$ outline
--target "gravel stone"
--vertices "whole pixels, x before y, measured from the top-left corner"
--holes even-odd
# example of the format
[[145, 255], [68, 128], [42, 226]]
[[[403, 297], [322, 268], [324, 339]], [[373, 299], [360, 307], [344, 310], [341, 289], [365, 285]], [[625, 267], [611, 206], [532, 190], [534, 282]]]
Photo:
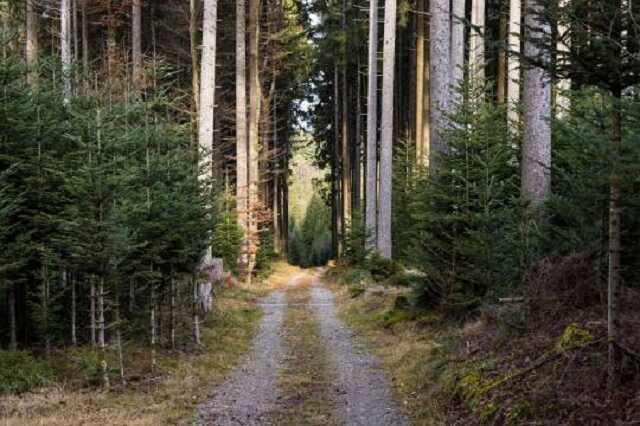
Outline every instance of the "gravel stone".
[[346, 426], [410, 426], [409, 422], [394, 402], [390, 391], [391, 387], [384, 373], [375, 365], [375, 361], [371, 354], [361, 345], [355, 341], [353, 333], [337, 318], [336, 314], [333, 294], [328, 289], [321, 287], [318, 281], [311, 291], [311, 302], [318, 318], [321, 335], [326, 342], [332, 369], [335, 374], [334, 388], [336, 393], [337, 410]]
[[229, 426], [248, 426], [269, 425], [269, 414], [275, 405], [278, 397], [276, 379], [281, 366], [284, 354], [284, 349], [281, 341], [283, 317], [286, 304], [286, 295], [278, 290], [263, 300], [262, 306], [264, 313], [259, 330], [254, 340], [252, 347], [242, 363], [232, 371], [227, 381], [215, 390], [212, 398], [198, 407], [196, 425]]

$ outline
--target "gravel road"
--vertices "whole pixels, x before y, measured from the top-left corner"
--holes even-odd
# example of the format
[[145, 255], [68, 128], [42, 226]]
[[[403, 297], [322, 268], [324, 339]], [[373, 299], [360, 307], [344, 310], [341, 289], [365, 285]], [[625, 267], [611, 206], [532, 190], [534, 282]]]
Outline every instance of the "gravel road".
[[384, 374], [375, 364], [374, 358], [365, 348], [354, 340], [353, 333], [337, 318], [335, 310], [334, 297], [332, 293], [318, 284], [311, 289], [311, 302], [316, 312], [319, 322], [321, 335], [326, 342], [326, 347], [330, 348], [329, 357], [336, 376], [334, 386], [337, 393], [337, 409], [346, 426], [409, 426], [410, 424], [393, 400], [390, 385]]
[[198, 407], [198, 419], [195, 424], [200, 425], [231, 426], [247, 426], [270, 425], [268, 417], [277, 400], [277, 392], [276, 379], [281, 366], [284, 353], [284, 349], [281, 340], [283, 316], [286, 305], [286, 294], [280, 291], [276, 291], [263, 300], [262, 306], [264, 313], [261, 324], [250, 351], [239, 366], [233, 370], [226, 382], [216, 389], [211, 399]]
[[[409, 426], [410, 424], [393, 400], [390, 385], [384, 374], [375, 364], [374, 358], [364, 347], [356, 342], [352, 332], [336, 317], [334, 295], [316, 279], [311, 289], [309, 305], [315, 315], [319, 331], [328, 355], [333, 383], [331, 387], [336, 413], [345, 426]], [[218, 426], [274, 426], [269, 414], [276, 407], [278, 400], [277, 377], [283, 367], [285, 351], [280, 337], [288, 331], [283, 329], [283, 318], [287, 309], [295, 307], [287, 305], [286, 291], [275, 291], [261, 303], [264, 313], [261, 325], [250, 351], [239, 366], [233, 370], [226, 382], [215, 390], [211, 399], [198, 407], [196, 424]], [[290, 280], [290, 288], [297, 284], [299, 275]], [[288, 425], [296, 425], [296, 419], [289, 419]]]

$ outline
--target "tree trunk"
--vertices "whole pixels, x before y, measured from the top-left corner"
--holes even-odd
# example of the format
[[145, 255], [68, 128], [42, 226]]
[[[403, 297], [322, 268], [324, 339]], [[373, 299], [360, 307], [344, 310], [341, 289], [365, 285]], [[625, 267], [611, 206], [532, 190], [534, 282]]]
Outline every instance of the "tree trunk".
[[485, 43], [484, 39], [485, 35], [486, 7], [485, 0], [472, 0], [471, 30], [470, 33], [470, 48], [469, 52], [470, 58], [470, 76], [480, 84], [484, 84], [485, 78]]
[[98, 341], [102, 359], [101, 361], [103, 384], [104, 389], [108, 390], [110, 387], [108, 372], [108, 365], [106, 359], [105, 324], [106, 326], [105, 313], [104, 278], [102, 275], [99, 280], [98, 295]]
[[448, 0], [430, 0], [430, 46], [429, 63], [430, 99], [431, 103], [430, 112], [430, 145], [429, 152], [430, 172], [437, 171], [439, 156], [447, 150], [440, 133], [447, 127], [447, 116], [450, 105], [450, 31], [451, 27], [450, 14], [450, 5]]
[[236, 159], [237, 163], [236, 172], [237, 209], [239, 224], [243, 232], [239, 265], [240, 274], [246, 276], [248, 271], [249, 255], [249, 228], [248, 205], [248, 191], [249, 187], [248, 174], [248, 150], [247, 127], [247, 102], [246, 79], [246, 0], [237, 0], [236, 5], [236, 128]]
[[193, 314], [193, 325], [194, 339], [194, 343], [199, 346], [201, 345], [200, 332], [199, 308], [198, 285], [197, 281], [194, 276], [192, 279], [193, 303], [193, 308], [192, 306]]
[[607, 308], [608, 340], [609, 344], [608, 351], [608, 386], [611, 390], [617, 385], [619, 373], [618, 326], [618, 297], [620, 282], [621, 256], [621, 220], [620, 197], [620, 178], [618, 168], [621, 153], [622, 135], [622, 121], [620, 105], [622, 91], [618, 90], [613, 92], [611, 153], [612, 159], [612, 169], [610, 183], [609, 234], [608, 295]]
[[332, 157], [332, 161], [334, 186], [333, 202], [335, 206], [335, 215], [336, 239], [335, 243], [337, 256], [340, 257], [342, 253], [344, 237], [344, 228], [342, 202], [342, 194], [340, 174], [340, 120], [339, 69], [337, 61], [334, 65], [333, 87], [334, 91], [333, 106], [334, 118], [333, 122], [334, 136]]
[[453, 0], [452, 5], [451, 32], [451, 67], [452, 71], [451, 84], [455, 86], [460, 84], [464, 77], [465, 34], [466, 0]]
[[76, 282], [76, 277], [72, 274], [70, 275], [71, 287], [71, 332], [71, 338], [73, 346], [77, 346], [78, 341], [77, 340], [77, 305]]
[[[351, 166], [349, 124], [348, 116], [349, 112], [348, 69], [347, 59], [348, 37], [344, 40], [344, 46], [342, 66], [342, 94], [341, 99], [342, 103], [341, 110], [341, 134], [342, 138], [341, 145], [341, 180], [342, 220], [343, 232], [342, 239], [347, 238], [347, 232], [351, 223]], [[347, 0], [342, 0], [342, 9], [341, 26], [342, 30], [346, 35], [347, 25]]]
[[39, 49], [38, 34], [39, 30], [38, 19], [38, 14], [36, 7], [35, 0], [26, 0], [26, 63], [29, 70], [27, 77], [28, 84], [34, 87], [37, 85], [38, 79], [37, 65], [39, 57]]
[[174, 351], [176, 347], [176, 291], [175, 280], [174, 275], [172, 270], [170, 280], [170, 332], [171, 347]]
[[[500, 47], [498, 52], [497, 75], [497, 79], [496, 100], [499, 105], [504, 105], [506, 102], [507, 78], [507, 52], [504, 47]], [[500, 6], [499, 29], [499, 39], [500, 43], [506, 43], [507, 39], [508, 25], [506, 7], [505, 8], [506, 2], [502, 2]]]
[[[560, 78], [557, 83], [556, 92], [556, 100], [555, 104], [556, 114], [560, 117], [566, 116], [570, 109], [570, 100], [568, 93], [571, 88], [571, 80], [567, 78]], [[569, 29], [565, 23], [559, 23], [557, 29], [558, 36], [557, 49], [557, 56], [556, 61], [561, 65], [567, 61], [570, 53], [571, 40], [569, 36]], [[566, 7], [567, 0], [560, 0], [559, 7]]]
[[392, 255], [391, 221], [392, 197], [393, 125], [394, 109], [394, 82], [395, 60], [396, 14], [396, 0], [385, 0], [383, 71], [382, 110], [380, 148], [380, 192], [378, 216], [378, 229], [377, 250], [382, 257], [390, 259]]
[[13, 283], [9, 283], [8, 288], [8, 299], [9, 321], [10, 335], [9, 350], [13, 351], [17, 351], [17, 333], [16, 310], [16, 297], [15, 286]]
[[82, 63], [84, 84], [86, 89], [88, 85], [89, 57], [88, 25], [87, 10], [87, 4], [89, 0], [82, 0], [81, 10], [82, 44]]
[[362, 103], [361, 92], [360, 57], [358, 57], [356, 72], [356, 97], [355, 132], [354, 138], [355, 144], [354, 148], [352, 180], [352, 211], [357, 213], [359, 219], [362, 219], [360, 212], [361, 196], [361, 175], [362, 167], [361, 163], [362, 157], [361, 153], [362, 149]]
[[509, 25], [508, 48], [509, 48], [508, 61], [508, 79], [507, 86], [508, 108], [508, 117], [511, 129], [514, 133], [518, 130], [519, 115], [518, 111], [520, 98], [520, 61], [519, 57], [521, 49], [520, 47], [521, 21], [521, 0], [510, 0]]
[[261, 91], [259, 57], [260, 27], [260, 0], [249, 0], [248, 30], [249, 34], [249, 74], [250, 78], [249, 97], [249, 145], [248, 149], [249, 205], [248, 211], [249, 223], [249, 257], [247, 279], [251, 282], [259, 242], [258, 229], [259, 203], [259, 155], [260, 149], [259, 128], [261, 113], [261, 102], [262, 96]]
[[[157, 364], [156, 357], [157, 333], [157, 324], [156, 315], [157, 309], [156, 290], [156, 286], [152, 278], [152, 282], [150, 284], [150, 315], [149, 319], [150, 331], [151, 359], [151, 370], [155, 372]], [[150, 272], [153, 273], [153, 264], [150, 267]]]
[[191, 60], [192, 82], [192, 137], [197, 137], [198, 133], [198, 123], [196, 117], [199, 117], [200, 88], [199, 75], [199, 61], [198, 48], [199, 44], [198, 39], [198, 16], [199, 0], [190, 0], [190, 19], [189, 23], [190, 45]]
[[115, 319], [115, 323], [116, 341], [118, 357], [119, 369], [121, 383], [123, 386], [126, 385], [125, 371], [124, 362], [123, 347], [122, 336], [122, 329], [120, 309], [120, 301], [116, 291], [115, 312], [114, 311]]
[[95, 280], [93, 276], [90, 279], [90, 331], [91, 343], [94, 348], [97, 344], [96, 333], [96, 297]]
[[425, 156], [424, 137], [423, 133], [424, 129], [424, 98], [425, 92], [424, 88], [425, 82], [425, 13], [425, 0], [417, 0], [416, 35], [416, 86], [415, 91], [416, 95], [415, 116], [416, 161], [417, 166], [425, 166]]
[[[524, 134], [523, 132], [521, 175], [521, 191], [524, 200], [530, 203], [535, 207], [541, 205], [550, 193], [551, 141], [551, 129], [549, 120], [551, 111], [551, 88], [549, 76], [542, 67], [528, 66], [524, 69], [523, 104]], [[542, 32], [548, 35], [549, 31], [545, 24], [541, 24], [538, 17], [543, 11], [544, 6], [534, 3], [526, 14], [526, 25], [527, 31], [532, 30], [525, 42], [525, 56], [530, 59], [545, 60], [545, 53], [541, 51], [536, 43], [536, 39], [540, 38]]]
[[65, 105], [69, 105], [72, 94], [72, 85], [71, 81], [72, 75], [71, 26], [71, 0], [61, 0], [60, 5], [60, 32], [61, 54], [62, 70], [63, 92], [63, 101]]
[[377, 93], [378, 79], [377, 81], [378, 51], [378, 0], [370, 0], [369, 19], [368, 75], [367, 124], [366, 169], [365, 210], [365, 216], [366, 248], [369, 252], [375, 248], [377, 239], [377, 159], [377, 112], [378, 108]]
[[142, 87], [144, 79], [144, 75], [142, 51], [142, 12], [143, 0], [132, 0], [132, 43], [133, 81], [135, 87], [139, 89]]

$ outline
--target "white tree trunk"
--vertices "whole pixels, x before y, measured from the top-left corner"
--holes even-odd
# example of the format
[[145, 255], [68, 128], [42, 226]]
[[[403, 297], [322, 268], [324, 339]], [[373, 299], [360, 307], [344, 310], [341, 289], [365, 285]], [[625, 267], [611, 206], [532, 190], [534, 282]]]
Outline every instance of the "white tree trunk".
[[521, 49], [520, 47], [521, 43], [520, 37], [521, 31], [521, 16], [522, 0], [510, 0], [510, 4], [508, 46], [509, 50], [508, 57], [508, 80], [507, 87], [508, 109], [508, 118], [512, 131], [516, 131], [518, 127], [519, 117], [518, 111], [520, 98], [520, 59], [519, 57]]
[[132, 0], [132, 50], [133, 72], [133, 82], [136, 87], [140, 88], [143, 83], [144, 78], [144, 74], [142, 52], [142, 10], [143, 0]]
[[377, 239], [376, 225], [377, 207], [377, 106], [377, 75], [378, 61], [377, 57], [378, 53], [378, 4], [377, 0], [370, 0], [369, 21], [368, 77], [367, 125], [366, 167], [365, 214], [366, 245], [367, 250], [374, 250]]
[[[557, 82], [556, 93], [556, 112], [559, 117], [565, 116], [568, 113], [571, 106], [568, 92], [571, 88], [571, 80], [567, 78], [562, 78]], [[571, 40], [569, 34], [569, 29], [565, 23], [559, 23], [557, 28], [558, 36], [557, 49], [558, 55], [557, 60], [561, 65], [568, 61], [568, 55], [570, 54]], [[559, 7], [563, 8], [566, 7], [567, 0], [559, 0]]]
[[216, 46], [217, 24], [217, 0], [204, 0], [203, 35], [201, 67], [201, 73], [199, 123], [199, 145], [201, 153], [200, 162], [201, 167], [206, 167], [205, 171], [201, 171], [201, 179], [208, 181], [212, 178], [213, 168], [211, 163], [212, 157], [214, 126], [214, 111], [216, 76]]
[[394, 100], [395, 43], [396, 31], [396, 0], [385, 0], [385, 7], [383, 64], [383, 79], [380, 154], [380, 202], [378, 214], [378, 227], [377, 250], [382, 257], [390, 259], [392, 255], [391, 220], [392, 198], [392, 167]]
[[447, 115], [450, 105], [450, 75], [451, 71], [450, 60], [450, 35], [451, 25], [449, 0], [430, 0], [430, 7], [431, 20], [430, 25], [430, 69], [429, 73], [430, 81], [430, 98], [431, 102], [430, 115], [431, 134], [430, 141], [430, 171], [438, 170], [438, 157], [447, 149], [440, 133], [447, 127]]
[[484, 84], [485, 76], [485, 39], [486, 5], [485, 0], [472, 0], [472, 9], [471, 22], [472, 26], [470, 34], [470, 76], [480, 84]]
[[71, 23], [71, 0], [61, 0], [60, 5], [60, 32], [61, 54], [62, 69], [63, 91], [63, 101], [66, 106], [70, 103], [72, 92], [72, 82], [71, 84], [72, 74]]
[[26, 0], [26, 47], [25, 51], [26, 55], [26, 62], [30, 72], [27, 76], [28, 83], [33, 86], [37, 85], [38, 73], [33, 69], [36, 68], [39, 56], [38, 29], [38, 13], [35, 9], [35, 0]]
[[[550, 193], [551, 139], [550, 117], [551, 113], [551, 90], [550, 77], [541, 67], [527, 66], [524, 71], [523, 100], [523, 112], [524, 128], [522, 148], [521, 181], [521, 190], [523, 198], [534, 206], [541, 205]], [[526, 16], [526, 28], [532, 30], [525, 41], [525, 57], [538, 60], [546, 60], [545, 53], [539, 49], [534, 40], [540, 38], [543, 33], [549, 34], [549, 28], [539, 21], [538, 17], [543, 11], [543, 6], [534, 2]]]
[[416, 102], [415, 109], [416, 113], [415, 120], [416, 158], [416, 165], [421, 166], [425, 165], [424, 128], [424, 120], [425, 116], [424, 103], [425, 90], [424, 88], [426, 80], [425, 73], [425, 0], [417, 0], [416, 33], [416, 86], [415, 90], [416, 96], [415, 98]]
[[248, 172], [247, 105], [246, 74], [246, 0], [236, 0], [236, 7], [236, 156], [237, 162], [236, 173], [237, 209], [239, 224], [243, 232], [240, 257], [239, 261], [241, 274], [246, 274], [248, 268], [249, 254], [248, 256], [249, 244], [248, 191], [249, 187]]
[[249, 203], [249, 257], [247, 279], [251, 282], [259, 241], [258, 229], [259, 203], [259, 153], [260, 149], [259, 128], [261, 113], [261, 102], [262, 98], [260, 78], [259, 52], [260, 34], [260, 0], [249, 0], [248, 30], [249, 34], [249, 70], [250, 82], [249, 93], [249, 145], [248, 149]]
[[451, 45], [451, 85], [457, 86], [464, 77], [465, 38], [465, 26], [466, 0], [453, 0], [452, 4]]

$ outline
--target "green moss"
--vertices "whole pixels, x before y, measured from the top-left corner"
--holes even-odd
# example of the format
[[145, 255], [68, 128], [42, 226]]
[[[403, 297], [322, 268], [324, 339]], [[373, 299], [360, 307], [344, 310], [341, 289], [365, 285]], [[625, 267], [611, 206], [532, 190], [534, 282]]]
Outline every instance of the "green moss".
[[562, 335], [559, 339], [556, 345], [556, 349], [559, 351], [563, 351], [585, 345], [593, 341], [593, 335], [587, 330], [574, 323], [573, 323], [566, 327]]
[[355, 298], [359, 297], [365, 293], [365, 288], [360, 286], [350, 286], [348, 291], [351, 298]]
[[386, 328], [390, 328], [397, 324], [407, 321], [412, 319], [411, 315], [408, 311], [401, 309], [393, 309], [377, 316], [377, 320], [382, 326]]

